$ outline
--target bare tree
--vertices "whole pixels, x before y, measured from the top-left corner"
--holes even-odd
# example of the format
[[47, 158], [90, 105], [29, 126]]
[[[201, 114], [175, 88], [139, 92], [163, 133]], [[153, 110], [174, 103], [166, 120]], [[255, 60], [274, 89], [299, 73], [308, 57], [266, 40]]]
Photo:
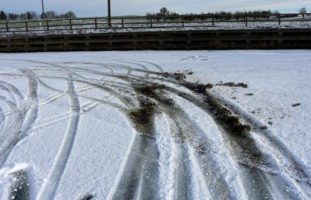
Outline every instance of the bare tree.
[[0, 11], [0, 20], [7, 20], [7, 15], [4, 11]]
[[74, 19], [72, 18], [77, 18], [75, 13], [72, 11], [68, 11], [68, 12], [61, 14], [56, 17], [61, 18], [69, 18]]
[[57, 13], [54, 11], [48, 11], [44, 13], [45, 16], [44, 17], [48, 19], [52, 19], [57, 17]]
[[169, 16], [169, 10], [166, 8], [164, 7], [160, 9], [160, 13], [158, 13], [162, 16]]
[[302, 16], [304, 20], [304, 16], [307, 14], [307, 10], [304, 6], [303, 8], [299, 9], [299, 12]]
[[27, 14], [27, 19], [38, 19], [38, 14], [36, 12], [32, 11], [28, 11]]

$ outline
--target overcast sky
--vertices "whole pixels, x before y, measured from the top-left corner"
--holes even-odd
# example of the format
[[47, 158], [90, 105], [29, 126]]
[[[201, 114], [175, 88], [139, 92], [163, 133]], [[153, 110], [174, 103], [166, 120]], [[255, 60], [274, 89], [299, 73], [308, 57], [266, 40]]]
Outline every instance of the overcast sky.
[[[147, 12], [156, 12], [162, 7], [166, 7], [170, 10], [180, 13], [195, 13], [215, 11], [226, 10], [226, 11], [247, 10], [264, 10], [262, 9], [278, 10], [282, 12], [297, 12], [298, 9], [302, 7], [306, 7], [308, 11], [311, 11], [311, 0], [111, 0], [112, 4], [113, 15], [141, 15]], [[65, 11], [72, 10], [80, 17], [93, 16], [102, 16], [106, 15], [106, 6], [107, 0], [44, 0], [45, 4], [46, 10], [54, 10], [60, 13]], [[0, 0], [0, 10], [4, 10], [7, 12], [17, 12], [34, 11], [41, 12], [41, 0]]]

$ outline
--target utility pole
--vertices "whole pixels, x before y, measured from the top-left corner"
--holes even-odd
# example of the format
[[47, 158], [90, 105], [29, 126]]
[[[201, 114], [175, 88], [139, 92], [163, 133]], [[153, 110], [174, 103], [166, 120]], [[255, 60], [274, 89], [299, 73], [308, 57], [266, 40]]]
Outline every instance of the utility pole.
[[41, 0], [42, 10], [42, 14], [41, 18], [44, 19], [45, 17], [45, 11], [44, 4], [44, 0]]
[[108, 0], [108, 26], [111, 27], [112, 27], [111, 20], [111, 0]]

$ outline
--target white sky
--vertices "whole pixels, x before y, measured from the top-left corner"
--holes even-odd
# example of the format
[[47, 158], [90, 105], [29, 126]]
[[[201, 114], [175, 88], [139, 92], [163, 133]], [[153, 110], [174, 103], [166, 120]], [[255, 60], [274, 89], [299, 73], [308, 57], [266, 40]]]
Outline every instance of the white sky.
[[[311, 0], [216, 0], [218, 1], [212, 0], [111, 0], [112, 3], [113, 15], [141, 15], [147, 12], [156, 12], [162, 7], [166, 7], [170, 10], [180, 13], [196, 13], [205, 12], [227, 10], [225, 11], [248, 10], [267, 9], [276, 10], [276, 9], [282, 12], [297, 12], [298, 8], [305, 7], [311, 12]], [[82, 17], [89, 16], [103, 16], [107, 14], [106, 7], [107, 0], [44, 0], [45, 4], [46, 10], [54, 10], [58, 12], [62, 12], [70, 10], [74, 11], [77, 15]], [[0, 10], [4, 10], [7, 12], [17, 12], [34, 11], [41, 12], [41, 0], [0, 0]]]

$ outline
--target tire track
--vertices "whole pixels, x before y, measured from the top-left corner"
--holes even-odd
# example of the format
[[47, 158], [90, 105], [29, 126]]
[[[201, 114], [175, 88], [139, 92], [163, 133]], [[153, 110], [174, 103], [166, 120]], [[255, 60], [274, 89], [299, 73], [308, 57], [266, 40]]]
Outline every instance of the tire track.
[[72, 74], [68, 74], [68, 78], [67, 93], [69, 97], [71, 117], [68, 124], [67, 129], [53, 164], [46, 181], [43, 184], [38, 193], [37, 200], [43, 200], [54, 199], [55, 194], [57, 190], [59, 183], [63, 174], [71, 152], [73, 147], [76, 135], [78, 131], [79, 122], [80, 118], [80, 103], [75, 90], [74, 84], [72, 78]]
[[[133, 137], [133, 141], [129, 149], [127, 157], [124, 166], [114, 187], [109, 195], [109, 198], [114, 199], [157, 199], [158, 194], [157, 190], [158, 186], [158, 173], [159, 169], [158, 160], [159, 153], [158, 152], [158, 148], [154, 132], [154, 120], [153, 115], [155, 111], [154, 103], [142, 96], [139, 96], [139, 102], [140, 108], [130, 111], [128, 115], [133, 124], [137, 133]], [[139, 121], [143, 124], [137, 123]]]
[[[262, 169], [262, 164], [267, 165], [268, 163], [268, 168], [274, 167], [278, 172], [280, 167], [275, 164], [275, 161], [267, 159], [268, 158], [258, 147], [258, 146], [251, 136], [246, 136], [241, 137], [237, 135], [227, 132], [227, 126], [223, 126], [223, 133], [228, 133], [224, 136], [229, 138], [229, 142], [228, 146], [233, 152], [233, 154], [236, 158], [236, 162], [243, 165], [240, 168], [240, 169], [244, 178], [244, 184], [247, 189], [249, 195], [251, 199], [279, 199], [274, 197], [273, 198], [273, 193], [269, 189], [271, 185], [267, 184], [272, 181], [278, 186], [279, 193], [286, 196], [284, 198], [288, 197], [295, 199], [307, 199], [306, 197], [297, 185], [285, 174], [279, 174], [279, 172], [275, 178], [276, 174], [270, 175], [268, 171]], [[191, 102], [195, 104], [204, 110], [213, 115], [214, 110], [210, 108], [208, 104], [203, 103], [197, 100], [190, 95], [183, 93], [178, 92], [170, 88], [169, 90], [174, 93], [179, 95]], [[216, 122], [218, 116], [214, 116], [214, 120], [216, 117]], [[250, 182], [247, 180], [255, 180]], [[220, 122], [220, 127], [222, 124]]]
[[24, 98], [23, 96], [17, 88], [13, 85], [6, 82], [0, 80], [0, 83], [5, 89], [6, 90], [10, 92], [14, 98], [17, 105], [19, 105], [19, 101], [20, 103]]
[[[177, 152], [181, 155], [176, 155], [182, 163], [177, 166], [184, 166], [180, 173], [183, 174], [184, 170], [186, 175], [180, 175], [175, 183], [183, 185], [176, 187], [182, 188], [175, 193], [182, 195], [176, 199], [180, 199], [182, 196], [192, 200], [196, 194], [188, 188], [191, 188], [191, 181], [194, 177], [187, 177], [187, 175], [196, 174], [191, 168], [190, 163], [199, 167], [202, 174], [209, 174], [209, 175], [202, 179], [198, 178], [193, 179], [193, 183], [202, 182], [203, 179], [206, 186], [212, 199], [236, 199], [237, 193], [239, 193], [229, 186], [225, 179], [224, 175], [220, 173], [218, 164], [213, 155], [208, 152], [208, 149], [211, 145], [203, 130], [201, 130], [177, 104], [171, 99], [161, 95], [160, 93], [152, 95], [159, 103], [166, 114], [172, 119], [175, 125], [170, 125], [171, 129], [171, 136], [175, 144], [179, 149]], [[196, 158], [190, 160], [190, 156]], [[186, 195], [181, 193], [187, 191]], [[242, 190], [239, 187], [239, 192]]]
[[[22, 139], [26, 137], [32, 125], [35, 121], [37, 116], [38, 111], [37, 106], [37, 80], [33, 77], [33, 73], [29, 70], [22, 70], [22, 72], [28, 79], [28, 91], [27, 98], [24, 103], [22, 103], [18, 108], [13, 102], [12, 109], [14, 109], [15, 114], [13, 114], [7, 119], [11, 121], [3, 128], [3, 132], [5, 132], [4, 140], [0, 147], [0, 168], [4, 164], [13, 149]], [[12, 90], [14, 90], [18, 97], [23, 97], [14, 86], [11, 86]]]
[[248, 113], [238, 106], [234, 104], [222, 97], [217, 96], [218, 100], [228, 105], [235, 112], [240, 116], [248, 123], [253, 127], [254, 133], [258, 134], [263, 137], [269, 146], [270, 146], [274, 149], [275, 149], [278, 154], [279, 158], [279, 160], [283, 160], [285, 162], [283, 165], [284, 167], [289, 169], [288, 172], [292, 172], [291, 176], [294, 178], [307, 183], [311, 186], [311, 169], [304, 164], [295, 156], [293, 154], [285, 144], [275, 136], [275, 134], [268, 129], [266, 130], [262, 130], [261, 127], [265, 126], [257, 120]]
[[[305, 191], [310, 189], [310, 174], [307, 167], [302, 164], [285, 145], [268, 130], [260, 131], [261, 124], [235, 106], [208, 91], [211, 86], [187, 82], [183, 73], [167, 73], [159, 66], [152, 63], [128, 60], [124, 60], [117, 63], [99, 63], [87, 62], [58, 64], [36, 61], [26, 61], [38, 65], [35, 73], [31, 70], [22, 70], [23, 74], [29, 81], [28, 98], [24, 100], [4, 82], [0, 88], [9, 94], [0, 99], [10, 104], [13, 110], [20, 106], [23, 107], [22, 112], [16, 112], [9, 116], [4, 116], [5, 122], [16, 120], [21, 121], [14, 128], [12, 124], [4, 124], [2, 130], [20, 131], [29, 132], [35, 128], [44, 127], [71, 116], [61, 145], [47, 179], [42, 186], [37, 197], [38, 200], [54, 198], [71, 153], [77, 133], [81, 114], [88, 112], [103, 104], [114, 107], [124, 113], [132, 125], [134, 134], [126, 156], [120, 169], [118, 177], [110, 191], [108, 199], [253, 199], [308, 199]], [[34, 126], [37, 117], [38, 107], [37, 91], [38, 84], [58, 94], [44, 100], [43, 105], [48, 104], [63, 96], [65, 92], [60, 90], [41, 80], [41, 78], [67, 81], [67, 93], [70, 103], [70, 112], [57, 116]], [[75, 89], [74, 83], [85, 84], [87, 88], [96, 88], [119, 100], [121, 104], [108, 102], [104, 99], [83, 95], [81, 91]], [[180, 101], [184, 102], [191, 108], [200, 110], [202, 119], [208, 124], [217, 128], [212, 131], [207, 129], [184, 108]], [[215, 146], [219, 145], [214, 138], [216, 134], [221, 141], [220, 152], [213, 152]], [[86, 104], [80, 105], [79, 98], [84, 98], [89, 100]], [[8, 152], [0, 145], [0, 156]], [[40, 71], [41, 64], [47, 67], [45, 71]], [[268, 153], [266, 147], [274, 150]], [[93, 69], [88, 69], [91, 64]]]
[[0, 105], [0, 139], [1, 137], [2, 130], [4, 125], [3, 125], [6, 119], [6, 116], [5, 116], [2, 108], [1, 107]]

